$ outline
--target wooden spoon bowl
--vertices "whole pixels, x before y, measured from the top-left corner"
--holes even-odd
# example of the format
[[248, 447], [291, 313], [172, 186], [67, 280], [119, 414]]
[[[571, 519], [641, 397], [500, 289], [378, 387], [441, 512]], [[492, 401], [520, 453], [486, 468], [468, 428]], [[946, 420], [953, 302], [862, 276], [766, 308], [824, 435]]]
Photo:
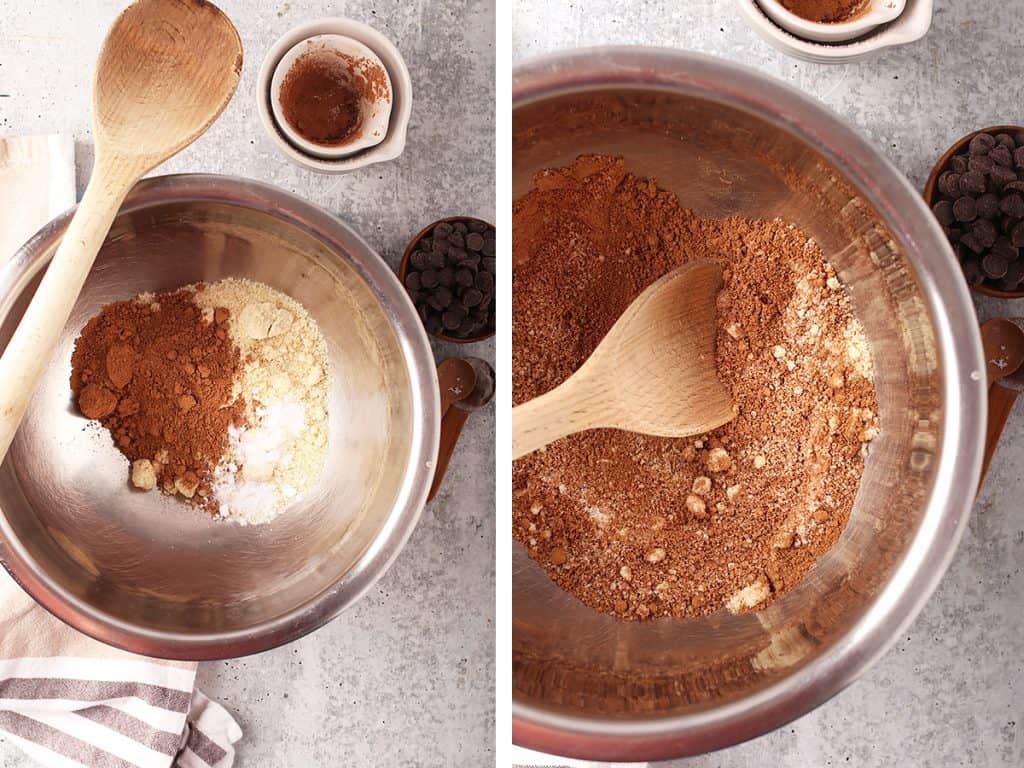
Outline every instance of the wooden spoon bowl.
[[557, 388], [512, 410], [513, 460], [567, 435], [594, 428], [612, 428], [665, 437], [684, 437], [707, 432], [732, 420], [735, 415], [731, 397], [717, 376], [715, 346], [717, 327], [715, 321], [716, 297], [722, 285], [722, 269], [714, 263], [698, 261], [685, 264], [656, 281], [634, 300], [581, 367]]

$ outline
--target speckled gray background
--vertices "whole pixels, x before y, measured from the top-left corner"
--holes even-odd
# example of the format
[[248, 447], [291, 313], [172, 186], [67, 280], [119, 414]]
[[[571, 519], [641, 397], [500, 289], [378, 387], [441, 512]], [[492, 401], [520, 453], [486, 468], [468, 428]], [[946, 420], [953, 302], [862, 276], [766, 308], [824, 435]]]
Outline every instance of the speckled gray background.
[[[1024, 433], [1024, 408], [1017, 406], [951, 568], [919, 618], [882, 661], [853, 686], [799, 721], [750, 743], [700, 758], [659, 765], [672, 766], [815, 768], [833, 766], [922, 768], [1024, 766], [1024, 573]], [[823, 101], [857, 127], [921, 188], [934, 161], [950, 144], [971, 129], [1003, 123], [1024, 123], [1024, 5], [1018, 0], [937, 0], [932, 29], [924, 40], [859, 63], [830, 66], [805, 64], [776, 51], [747, 27], [730, 0], [516, 0], [513, 29], [513, 59], [565, 48], [605, 44], [646, 44], [697, 50], [743, 63], [786, 81]], [[1024, 315], [1024, 301], [990, 301], [980, 308], [982, 315]]]
[[[237, 25], [245, 48], [244, 78], [232, 103], [207, 135], [164, 166], [162, 172], [201, 171], [241, 175], [270, 182], [318, 203], [349, 222], [395, 267], [409, 237], [438, 217], [465, 213], [494, 221], [494, 4], [489, 0], [349, 0], [343, 3], [306, 0], [216, 0]], [[494, 408], [471, 416], [441, 494], [426, 509], [408, 545], [389, 572], [360, 603], [325, 628], [289, 646], [251, 658], [200, 666], [199, 685], [236, 714], [246, 734], [239, 746], [239, 766], [269, 768], [328, 766], [481, 766], [493, 763], [494, 705]], [[288, 164], [275, 150], [257, 120], [254, 92], [256, 72], [268, 47], [293, 25], [336, 14], [367, 22], [389, 37], [404, 55], [415, 87], [408, 145], [400, 159], [342, 176], [319, 176]], [[0, 135], [66, 131], [76, 136], [80, 191], [91, 167], [89, 88], [93, 60], [107, 26], [126, 3], [115, 0], [0, 0]], [[434, 347], [439, 359], [454, 354], [473, 354], [493, 361], [493, 342], [457, 348]], [[0, 767], [27, 768], [31, 763], [0, 738]]]

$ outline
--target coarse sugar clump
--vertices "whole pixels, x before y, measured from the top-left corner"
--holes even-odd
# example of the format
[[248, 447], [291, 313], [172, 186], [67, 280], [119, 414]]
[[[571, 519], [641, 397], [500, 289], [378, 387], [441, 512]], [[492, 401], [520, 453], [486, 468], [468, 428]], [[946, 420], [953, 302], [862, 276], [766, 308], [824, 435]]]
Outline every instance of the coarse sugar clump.
[[733, 422], [696, 439], [667, 439], [613, 430], [593, 430], [565, 438], [513, 464], [513, 535], [558, 584], [593, 608], [627, 618], [707, 615], [724, 607], [734, 611], [756, 610], [794, 586], [837, 540], [848, 519], [863, 471], [865, 446], [879, 431], [869, 350], [845, 290], [815, 242], [787, 222], [703, 218], [682, 207], [675, 195], [627, 172], [621, 158], [585, 155], [568, 167], [538, 172], [533, 190], [513, 205], [513, 400], [520, 404], [556, 387], [581, 365], [629, 304], [649, 283], [691, 259], [710, 259], [724, 266], [725, 287], [718, 297], [717, 366], [739, 409]]

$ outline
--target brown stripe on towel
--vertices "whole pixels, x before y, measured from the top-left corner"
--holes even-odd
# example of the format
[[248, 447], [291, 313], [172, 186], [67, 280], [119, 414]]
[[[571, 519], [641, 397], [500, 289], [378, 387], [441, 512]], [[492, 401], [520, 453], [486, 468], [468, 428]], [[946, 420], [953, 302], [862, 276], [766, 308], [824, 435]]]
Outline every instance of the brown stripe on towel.
[[178, 751], [182, 735], [159, 730], [145, 722], [127, 713], [107, 705], [97, 705], [76, 711], [73, 713], [102, 725], [147, 747], [164, 754], [173, 755]]
[[41, 722], [20, 714], [9, 711], [0, 710], [0, 728], [28, 741], [35, 743], [68, 758], [96, 768], [137, 768], [134, 764], [125, 761], [115, 755]]
[[210, 766], [214, 766], [227, 755], [226, 751], [201, 732], [195, 724], [190, 724], [190, 733], [187, 742], [187, 746], [201, 759]]
[[119, 698], [136, 697], [151, 705], [176, 712], [187, 713], [192, 693], [155, 685], [132, 682], [97, 681], [60, 678], [9, 678], [0, 680], [0, 698], [23, 699], [67, 699], [85, 701], [100, 701]]

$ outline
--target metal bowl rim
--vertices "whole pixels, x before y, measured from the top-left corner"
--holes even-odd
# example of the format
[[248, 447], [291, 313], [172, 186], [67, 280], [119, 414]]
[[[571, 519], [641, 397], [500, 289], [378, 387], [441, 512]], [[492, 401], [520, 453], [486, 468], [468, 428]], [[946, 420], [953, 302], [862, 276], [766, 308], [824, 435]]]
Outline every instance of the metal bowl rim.
[[905, 557], [865, 614], [831, 648], [794, 673], [744, 698], [697, 713], [629, 720], [558, 713], [513, 698], [511, 710], [513, 742], [543, 752], [596, 760], [661, 760], [724, 748], [766, 733], [816, 708], [852, 682], [882, 656], [916, 617], [948, 567], [966, 524], [979, 478], [986, 417], [984, 378], [971, 376], [985, 370], [979, 330], [971, 300], [947, 241], [921, 197], [893, 165], [829, 109], [793, 88], [748, 68], [707, 55], [664, 48], [609, 46], [562, 51], [526, 60], [513, 66], [512, 109], [567, 94], [590, 90], [662, 90], [716, 102], [756, 116], [797, 137], [829, 159], [883, 216], [892, 231], [905, 233], [901, 241], [920, 282], [938, 342], [945, 409], [936, 473], [920, 526]]
[[[413, 306], [392, 270], [359, 234], [337, 217], [302, 198], [263, 182], [226, 175], [185, 173], [152, 177], [141, 180], [122, 203], [119, 215], [153, 206], [188, 202], [231, 205], [256, 210], [289, 223], [324, 243], [332, 255], [343, 249], [351, 259], [345, 263], [356, 270], [377, 297], [392, 324], [407, 364], [412, 400], [413, 428], [407, 470], [398, 489], [396, 507], [375, 538], [349, 570], [355, 574], [346, 590], [327, 589], [294, 610], [247, 629], [220, 633], [194, 634], [153, 630], [135, 626], [84, 604], [41, 572], [19, 541], [15, 540], [4, 516], [0, 513], [0, 563], [23, 589], [55, 617], [95, 639], [130, 652], [169, 659], [198, 660], [232, 658], [265, 651], [297, 639], [322, 626], [364, 595], [394, 562], [415, 527], [424, 506], [437, 456], [440, 425], [438, 384], [431, 347]], [[77, 207], [73, 207], [45, 225], [21, 247], [0, 271], [0, 301], [22, 280], [44, 266], [41, 256], [58, 242]]]

